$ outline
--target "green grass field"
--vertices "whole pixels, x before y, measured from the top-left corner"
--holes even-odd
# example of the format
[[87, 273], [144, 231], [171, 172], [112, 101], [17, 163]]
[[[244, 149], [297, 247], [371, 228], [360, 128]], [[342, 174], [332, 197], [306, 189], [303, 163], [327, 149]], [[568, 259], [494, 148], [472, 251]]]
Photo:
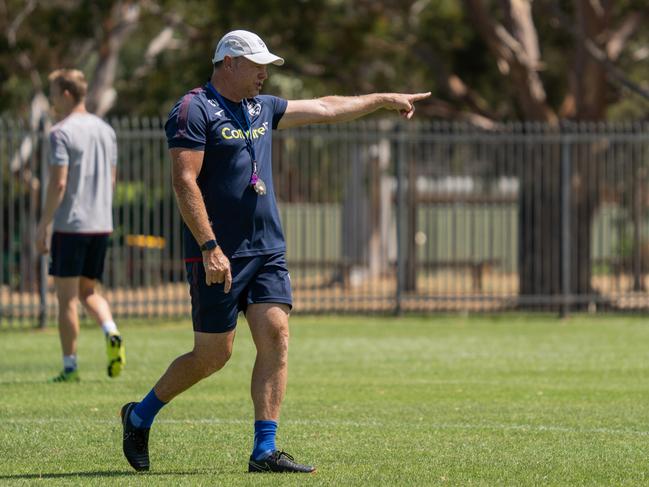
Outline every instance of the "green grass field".
[[123, 376], [113, 381], [105, 376], [102, 338], [99, 329], [83, 328], [80, 343], [81, 384], [45, 384], [60, 368], [57, 332], [0, 332], [0, 485], [334, 485], [338, 486], [433, 485], [649, 485], [649, 320], [641, 317], [577, 316], [562, 322], [550, 316], [503, 315], [495, 317], [370, 318], [352, 317], [294, 317], [292, 323], [289, 383], [277, 444], [300, 460], [318, 465], [315, 476], [245, 474], [252, 440], [252, 408], [249, 396], [249, 379], [254, 353], [246, 322], [241, 319], [234, 354], [226, 368], [176, 399], [160, 413], [152, 431], [150, 446], [152, 471], [136, 475], [122, 457], [118, 411], [124, 402], [141, 399], [175, 356], [188, 350], [193, 340], [189, 323], [121, 322], [130, 358]]

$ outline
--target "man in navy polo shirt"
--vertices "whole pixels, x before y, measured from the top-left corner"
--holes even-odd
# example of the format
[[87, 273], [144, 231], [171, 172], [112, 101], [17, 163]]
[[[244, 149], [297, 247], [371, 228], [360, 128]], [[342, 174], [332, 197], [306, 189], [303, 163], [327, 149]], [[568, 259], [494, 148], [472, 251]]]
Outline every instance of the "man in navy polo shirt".
[[273, 188], [271, 162], [272, 130], [317, 123], [331, 123], [352, 120], [382, 108], [397, 110], [409, 120], [414, 113], [414, 102], [428, 97], [431, 93], [411, 94], [384, 93], [350, 97], [331, 96], [317, 99], [292, 101], [260, 94], [269, 64], [282, 65], [284, 60], [270, 52], [258, 36], [248, 31], [238, 30], [226, 34], [219, 42], [212, 60], [214, 71], [208, 83], [187, 93], [172, 109], [165, 127], [172, 160], [173, 185], [184, 224], [185, 258], [191, 297], [195, 343], [192, 351], [175, 359], [154, 387], [140, 403], [125, 403], [121, 412], [123, 427], [123, 451], [131, 466], [137, 470], [149, 470], [148, 437], [153, 418], [166, 403], [199, 381], [222, 368], [231, 355], [239, 310], [245, 313], [257, 352], [252, 378], [251, 391], [255, 414], [253, 450], [248, 463], [248, 472], [315, 472], [315, 467], [298, 463], [288, 454], [275, 448], [275, 436], [286, 385], [289, 335], [288, 318], [292, 303], [290, 281], [285, 259], [285, 244]]

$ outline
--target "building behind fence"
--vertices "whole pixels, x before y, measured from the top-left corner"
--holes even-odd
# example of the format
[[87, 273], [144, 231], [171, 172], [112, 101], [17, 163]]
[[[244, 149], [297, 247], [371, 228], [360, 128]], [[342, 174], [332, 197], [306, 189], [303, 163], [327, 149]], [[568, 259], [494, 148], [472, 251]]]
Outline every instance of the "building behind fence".
[[[456, 124], [374, 120], [275, 132], [273, 153], [275, 186], [286, 238], [296, 312], [431, 312], [447, 310], [487, 311], [525, 307], [561, 309], [604, 306], [608, 309], [648, 309], [649, 235], [649, 126], [584, 124], [550, 127], [537, 124], [512, 124], [490, 132]], [[160, 119], [112, 119], [119, 145], [118, 180], [114, 201], [114, 231], [106, 262], [103, 290], [117, 317], [189, 316], [189, 304], [181, 246], [181, 222], [171, 187], [169, 158]], [[0, 328], [30, 326], [56, 319], [56, 301], [51, 278], [47, 277], [47, 258], [36, 256], [34, 244], [35, 227], [45, 188], [48, 154], [47, 137], [16, 122], [0, 118], [0, 202]]]

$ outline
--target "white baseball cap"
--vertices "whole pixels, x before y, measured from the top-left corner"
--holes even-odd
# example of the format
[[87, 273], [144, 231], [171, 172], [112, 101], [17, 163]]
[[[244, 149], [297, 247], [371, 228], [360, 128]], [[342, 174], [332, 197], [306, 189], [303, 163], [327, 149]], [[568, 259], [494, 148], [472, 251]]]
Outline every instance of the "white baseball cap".
[[260, 37], [251, 32], [243, 30], [235, 30], [224, 35], [219, 42], [217, 46], [212, 60], [212, 64], [222, 61], [225, 56], [235, 57], [242, 56], [255, 63], [264, 65], [272, 63], [279, 66], [284, 64], [284, 59], [269, 52], [267, 47]]

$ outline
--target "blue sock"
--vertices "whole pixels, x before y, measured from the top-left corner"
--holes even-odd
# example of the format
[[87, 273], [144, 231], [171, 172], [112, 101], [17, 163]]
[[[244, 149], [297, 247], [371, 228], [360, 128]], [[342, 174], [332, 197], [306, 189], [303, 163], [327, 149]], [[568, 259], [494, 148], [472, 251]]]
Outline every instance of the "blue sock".
[[254, 423], [255, 434], [254, 435], [254, 445], [252, 455], [253, 460], [261, 460], [269, 455], [276, 450], [275, 441], [277, 426], [277, 422], [270, 420], [259, 420]]
[[130, 422], [137, 428], [150, 428], [156, 415], [166, 404], [157, 397], [153, 389], [152, 388], [145, 398], [134, 407], [129, 417]]

